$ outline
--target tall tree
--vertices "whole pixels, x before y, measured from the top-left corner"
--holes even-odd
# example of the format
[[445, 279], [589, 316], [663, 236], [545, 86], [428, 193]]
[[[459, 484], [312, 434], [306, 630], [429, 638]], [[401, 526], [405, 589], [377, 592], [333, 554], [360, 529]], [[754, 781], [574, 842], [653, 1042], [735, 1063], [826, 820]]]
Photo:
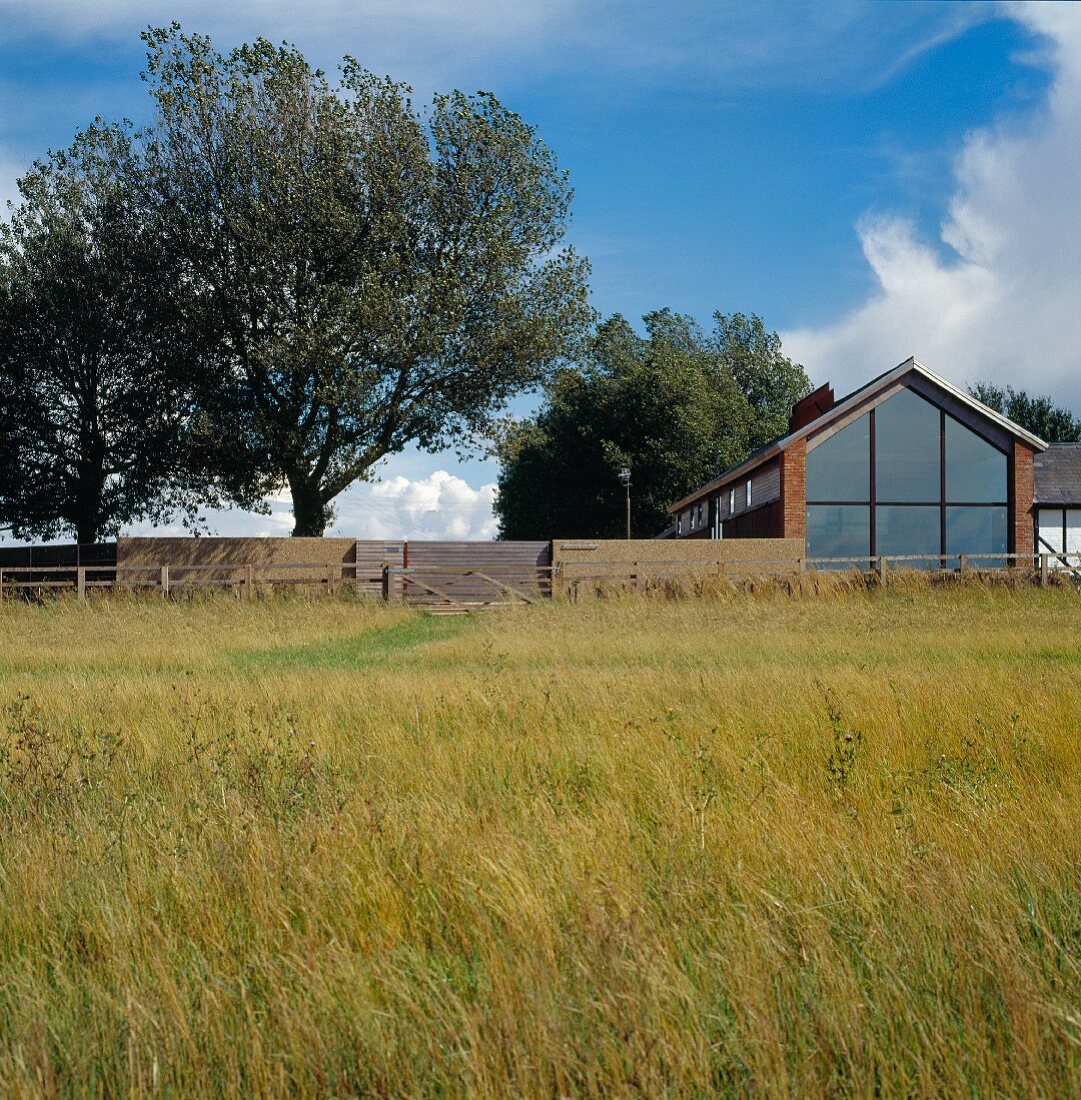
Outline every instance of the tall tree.
[[738, 313], [727, 314], [717, 311], [714, 315], [715, 327], [706, 344], [706, 351], [716, 357], [719, 368], [729, 372], [749, 404], [753, 417], [744, 442], [749, 452], [786, 433], [792, 407], [809, 392], [809, 382], [804, 368], [783, 355], [779, 334], [766, 329], [761, 316]]
[[690, 318], [664, 310], [645, 316], [647, 336], [641, 339], [623, 317], [615, 316], [600, 326], [589, 358], [580, 369], [564, 371], [548, 391], [545, 403], [536, 416], [509, 427], [497, 447], [501, 463], [496, 509], [503, 538], [620, 537], [625, 531], [624, 495], [617, 474], [624, 465], [632, 469], [632, 530], [646, 538], [668, 526], [667, 506], [786, 428], [790, 408], [811, 388], [802, 368], [782, 355], [778, 338], [766, 333], [760, 318], [717, 314], [715, 331], [707, 336]]
[[229, 444], [225, 464], [241, 453], [270, 479], [291, 489], [297, 535], [322, 534], [335, 496], [411, 441], [433, 450], [480, 434], [513, 393], [547, 379], [591, 320], [587, 299], [587, 265], [562, 246], [571, 195], [566, 175], [532, 128], [486, 93], [438, 95], [425, 116], [414, 108], [408, 87], [374, 76], [346, 57], [334, 86], [295, 49], [260, 39], [222, 56], [205, 37], [184, 34], [176, 26], [147, 32], [149, 83], [158, 108], [156, 128], [147, 150], [148, 194], [161, 214], [160, 226], [202, 300], [203, 322], [218, 331], [218, 382], [201, 403]]
[[191, 514], [203, 499], [216, 499], [205, 483], [200, 489], [192, 473], [193, 429], [190, 383], [183, 365], [199, 359], [181, 310], [178, 281], [127, 184], [136, 158], [128, 132], [98, 124], [79, 135], [71, 149], [37, 163], [19, 184], [23, 200], [0, 225], [0, 522], [21, 539], [73, 536], [84, 544], [116, 533], [122, 525], [138, 519], [161, 519], [174, 512]]
[[1044, 396], [1033, 397], [1023, 390], [1016, 390], [1011, 386], [1001, 387], [987, 383], [979, 383], [968, 391], [978, 400], [1049, 443], [1081, 442], [1081, 420], [1065, 407], [1055, 405], [1050, 397]]

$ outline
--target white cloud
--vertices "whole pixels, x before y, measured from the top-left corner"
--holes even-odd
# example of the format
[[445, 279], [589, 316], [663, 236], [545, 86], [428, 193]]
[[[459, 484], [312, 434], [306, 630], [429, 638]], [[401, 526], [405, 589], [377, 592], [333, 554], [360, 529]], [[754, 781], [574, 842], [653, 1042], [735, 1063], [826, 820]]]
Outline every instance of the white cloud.
[[989, 380], [1046, 392], [1081, 409], [1081, 226], [1078, 196], [1081, 162], [1081, 8], [1071, 5], [1011, 5], [1009, 14], [1045, 39], [1047, 48], [1037, 60], [1051, 67], [1053, 81], [1045, 104], [1021, 126], [1013, 117], [969, 134], [955, 165], [955, 187], [935, 241], [921, 240], [911, 223], [895, 215], [865, 216], [856, 228], [878, 285], [872, 298], [833, 324], [783, 333], [787, 352], [804, 363], [815, 380], [831, 379], [844, 390], [914, 354], [933, 369], [959, 383]]
[[521, 50], [542, 44], [582, 7], [573, 0], [306, 0], [302, 4], [275, 0], [176, 0], [168, 5], [148, 5], [145, 0], [0, 0], [0, 22], [9, 38], [47, 36], [73, 43], [92, 39], [132, 42], [147, 25], [179, 21], [186, 29], [211, 34], [223, 46], [258, 36], [295, 41], [323, 64], [331, 64], [344, 53], [356, 54], [364, 64], [413, 80], [442, 76], [506, 45]]
[[501, 83], [529, 70], [528, 60], [542, 58], [551, 70], [580, 70], [624, 93], [629, 81], [659, 79], [679, 86], [717, 84], [740, 88], [782, 85], [787, 87], [864, 86], [883, 83], [924, 53], [989, 16], [994, 6], [984, 0], [963, 5], [881, 4], [866, 0], [829, 4], [776, 3], [771, 11], [758, 0], [679, 0], [496, 0], [231, 0], [174, 0], [169, 5], [147, 4], [146, 0], [0, 0], [0, 24], [9, 38], [47, 35], [73, 43], [89, 39], [130, 40], [150, 22], [180, 21], [186, 28], [210, 33], [223, 44], [260, 35], [292, 40], [328, 65], [347, 51], [372, 68], [414, 81], [426, 89], [476, 72], [478, 61], [489, 76], [494, 61], [503, 60]]
[[[489, 540], [494, 538], [498, 527], [492, 509], [497, 487], [493, 482], [474, 489], [463, 478], [440, 468], [424, 476], [412, 478], [399, 474], [377, 482], [356, 484], [334, 501], [335, 519], [326, 533], [364, 539], [467, 540]], [[215, 535], [257, 537], [290, 535], [294, 525], [289, 494], [285, 491], [269, 499], [271, 515], [261, 515], [240, 510], [206, 510], [205, 517], [210, 532]], [[188, 532], [179, 523], [159, 527], [137, 523], [123, 533], [130, 535], [184, 535]]]
[[354, 486], [335, 502], [334, 532], [364, 538], [391, 538], [473, 540], [489, 540], [496, 536], [497, 524], [492, 511], [497, 488], [493, 482], [474, 489], [460, 477], [441, 469], [416, 480], [400, 475], [374, 483]]

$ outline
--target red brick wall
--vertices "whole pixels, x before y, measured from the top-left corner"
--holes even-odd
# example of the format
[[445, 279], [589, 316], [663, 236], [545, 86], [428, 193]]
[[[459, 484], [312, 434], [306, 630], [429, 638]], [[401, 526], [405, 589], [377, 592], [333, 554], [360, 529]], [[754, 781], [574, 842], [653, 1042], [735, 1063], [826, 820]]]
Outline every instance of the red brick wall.
[[1033, 506], [1034, 493], [1033, 450], [1022, 442], [1015, 441], [1010, 474], [1011, 482], [1010, 486], [1011, 496], [1009, 544], [1010, 551], [1016, 554], [1030, 556], [1034, 551]]
[[799, 440], [788, 447], [781, 455], [781, 490], [780, 529], [777, 534], [781, 537], [806, 539], [806, 440]]

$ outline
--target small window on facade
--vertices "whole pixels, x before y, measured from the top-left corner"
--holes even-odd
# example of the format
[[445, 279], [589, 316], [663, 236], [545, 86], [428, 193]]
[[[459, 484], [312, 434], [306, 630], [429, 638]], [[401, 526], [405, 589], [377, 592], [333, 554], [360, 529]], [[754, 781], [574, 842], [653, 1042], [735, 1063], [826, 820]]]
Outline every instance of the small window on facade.
[[735, 487], [729, 490], [729, 514], [734, 513], [736, 506], [735, 502], [736, 492]]
[[678, 513], [677, 518], [676, 524], [677, 532], [676, 530], [677, 535], [682, 535], [683, 525], [682, 513]]
[[752, 482], [749, 478], [746, 483], [745, 491], [746, 501], [746, 506], [750, 508], [752, 500]]

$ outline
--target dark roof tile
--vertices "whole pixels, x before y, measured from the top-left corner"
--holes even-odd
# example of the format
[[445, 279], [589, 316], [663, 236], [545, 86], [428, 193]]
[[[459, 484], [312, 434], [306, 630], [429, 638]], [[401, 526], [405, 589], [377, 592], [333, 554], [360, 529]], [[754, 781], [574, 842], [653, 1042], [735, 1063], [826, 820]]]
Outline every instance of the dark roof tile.
[[1046, 451], [1034, 455], [1035, 501], [1040, 504], [1081, 505], [1081, 443], [1066, 444], [1051, 444]]

